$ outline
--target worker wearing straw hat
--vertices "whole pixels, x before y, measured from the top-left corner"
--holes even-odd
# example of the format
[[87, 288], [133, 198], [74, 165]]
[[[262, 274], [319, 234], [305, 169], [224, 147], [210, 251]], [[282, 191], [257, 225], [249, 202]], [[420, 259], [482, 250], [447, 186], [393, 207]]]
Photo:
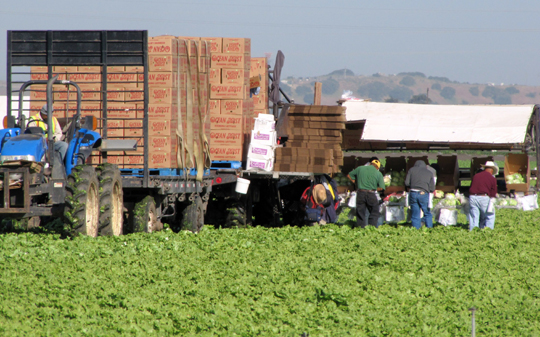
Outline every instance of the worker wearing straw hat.
[[492, 161], [487, 161], [485, 165], [480, 165], [485, 169], [473, 176], [469, 191], [470, 195], [469, 201], [470, 205], [469, 216], [469, 223], [470, 231], [477, 227], [484, 228], [486, 227], [494, 229], [495, 217], [494, 207], [490, 207], [490, 202], [491, 198], [495, 198], [497, 193], [497, 184], [495, 176], [498, 174], [499, 170], [498, 166]]

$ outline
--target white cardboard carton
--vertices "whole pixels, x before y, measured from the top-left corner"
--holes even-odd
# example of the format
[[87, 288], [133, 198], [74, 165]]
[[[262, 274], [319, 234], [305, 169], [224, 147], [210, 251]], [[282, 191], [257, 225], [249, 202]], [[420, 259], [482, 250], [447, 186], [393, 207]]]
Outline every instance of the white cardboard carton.
[[257, 159], [251, 158], [248, 156], [246, 167], [247, 165], [246, 170], [250, 171], [254, 171], [261, 170], [269, 172], [273, 171], [273, 166], [274, 162], [273, 158], [271, 159], [263, 160], [265, 159]]
[[271, 131], [275, 131], [275, 122], [272, 115], [269, 116], [272, 116], [272, 120], [270, 120], [263, 118], [255, 118], [254, 126], [253, 131], [258, 132], [256, 131], [266, 132]]
[[269, 159], [273, 159], [275, 155], [274, 152], [274, 148], [269, 146], [253, 144], [250, 144], [248, 151], [248, 158], [259, 159], [267, 160]]
[[252, 131], [251, 138], [251, 144], [262, 145], [266, 146], [275, 147], [276, 145], [276, 132], [274, 131]]

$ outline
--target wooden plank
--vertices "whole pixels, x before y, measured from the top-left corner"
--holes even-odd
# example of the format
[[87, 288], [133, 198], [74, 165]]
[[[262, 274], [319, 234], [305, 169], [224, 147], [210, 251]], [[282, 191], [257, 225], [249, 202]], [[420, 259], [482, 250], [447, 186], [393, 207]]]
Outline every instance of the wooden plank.
[[322, 82], [315, 82], [314, 87], [314, 105], [319, 105], [321, 104], [322, 88]]

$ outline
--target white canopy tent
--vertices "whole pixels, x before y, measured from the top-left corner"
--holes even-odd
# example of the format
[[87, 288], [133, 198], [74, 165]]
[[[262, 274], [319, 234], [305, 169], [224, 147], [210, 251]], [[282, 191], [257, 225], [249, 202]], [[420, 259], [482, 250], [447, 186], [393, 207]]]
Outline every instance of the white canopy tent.
[[454, 143], [513, 144], [524, 143], [535, 105], [436, 105], [368, 102], [364, 101], [345, 101], [342, 105], [346, 107], [346, 119], [348, 123], [358, 121], [366, 121], [360, 140], [370, 142], [405, 142], [440, 143]]

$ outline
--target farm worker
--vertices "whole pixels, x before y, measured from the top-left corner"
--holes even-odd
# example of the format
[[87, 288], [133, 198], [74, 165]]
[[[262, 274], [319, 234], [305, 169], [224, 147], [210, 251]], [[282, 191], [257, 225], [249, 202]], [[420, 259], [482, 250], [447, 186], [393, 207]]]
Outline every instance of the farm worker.
[[[64, 162], [65, 156], [68, 148], [68, 144], [61, 140], [62, 136], [62, 129], [56, 117], [53, 116], [53, 122], [52, 124], [53, 128], [54, 150], [59, 152], [61, 157], [62, 162]], [[47, 103], [41, 109], [39, 114], [34, 115], [29, 118], [28, 126], [36, 126], [42, 128], [45, 134], [49, 133], [48, 132], [48, 128]], [[54, 112], [54, 108], [52, 111]]]
[[369, 166], [360, 166], [350, 172], [347, 176], [352, 182], [356, 184], [357, 191], [356, 198], [356, 208], [357, 222], [356, 227], [360, 227], [365, 228], [366, 224], [366, 207], [369, 212], [368, 224], [377, 227], [378, 218], [380, 213], [379, 208], [379, 202], [380, 198], [377, 191], [383, 191], [385, 188], [384, 179], [382, 174], [379, 170], [381, 165], [379, 160], [376, 159], [371, 162]]
[[304, 220], [310, 224], [326, 224], [328, 220], [325, 211], [327, 207], [333, 207], [333, 198], [331, 194], [325, 187], [323, 184], [316, 184], [316, 185], [308, 187], [303, 193], [300, 201], [305, 212]]
[[489, 206], [491, 198], [495, 198], [497, 193], [497, 182], [494, 176], [498, 174], [499, 170], [498, 166], [492, 161], [487, 161], [485, 165], [480, 165], [485, 169], [473, 176], [469, 191], [470, 195], [469, 202], [470, 206], [469, 215], [469, 226], [471, 231], [476, 227], [484, 228], [485, 226], [494, 230], [495, 216], [494, 208]]
[[[405, 184], [409, 189], [409, 205], [411, 209], [411, 221], [413, 226], [417, 229], [421, 229], [421, 222], [425, 223], [427, 228], [432, 228], [433, 226], [432, 215], [429, 206], [430, 193], [433, 193], [435, 189], [435, 183], [434, 176], [431, 170], [427, 168], [426, 163], [419, 159], [412, 168], [408, 172], [405, 180]], [[420, 219], [420, 210], [424, 211], [424, 217]]]

